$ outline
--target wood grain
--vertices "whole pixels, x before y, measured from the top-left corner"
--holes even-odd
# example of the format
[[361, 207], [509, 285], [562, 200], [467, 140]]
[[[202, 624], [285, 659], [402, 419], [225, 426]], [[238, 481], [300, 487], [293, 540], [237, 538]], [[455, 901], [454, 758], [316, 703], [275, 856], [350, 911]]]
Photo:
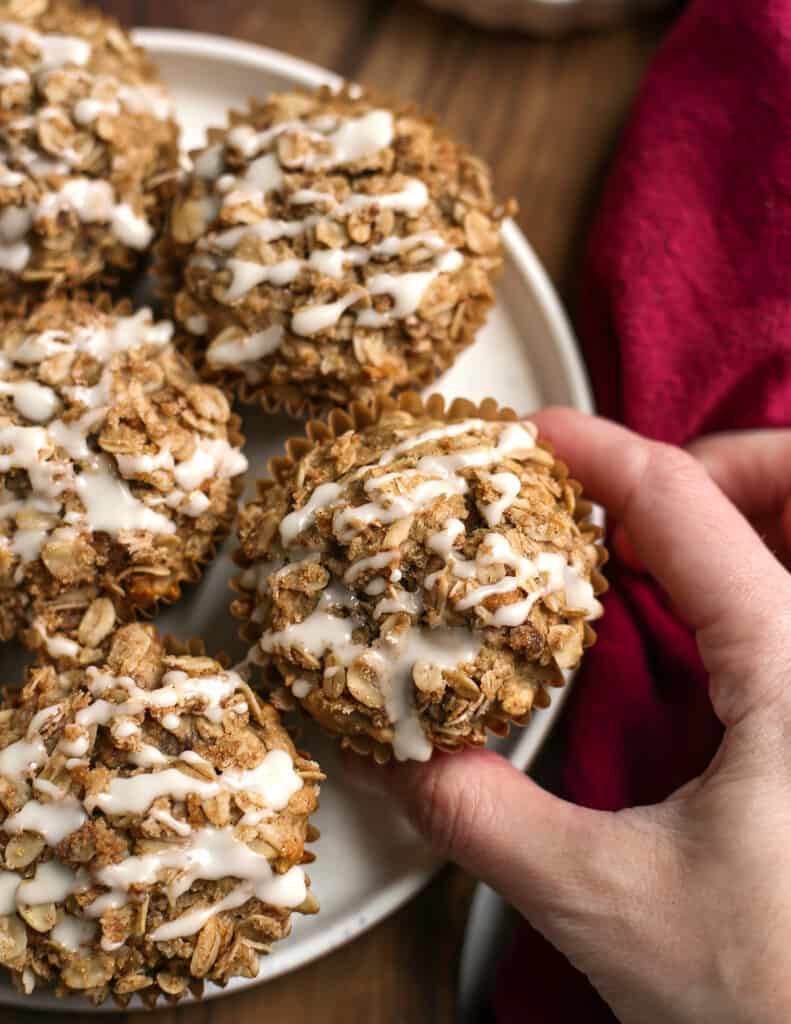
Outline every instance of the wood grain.
[[[514, 34], [482, 32], [405, 0], [138, 0], [107, 0], [99, 5], [128, 24], [182, 28], [229, 35], [284, 50], [401, 97], [418, 101], [435, 112], [445, 126], [492, 163], [500, 194], [516, 196], [520, 206], [519, 221], [563, 295], [570, 301], [583, 243], [608, 160], [646, 64], [668, 23], [660, 18], [606, 34], [543, 43]], [[472, 884], [459, 870], [446, 869], [417, 899], [354, 943], [299, 971], [250, 991], [201, 1005], [113, 1018], [131, 1024], [243, 1024], [261, 1021], [273, 1024], [447, 1024], [454, 1020], [456, 969]], [[45, 1015], [3, 1009], [2, 1024], [40, 1024]], [[551, 743], [539, 769], [549, 778], [562, 738]]]

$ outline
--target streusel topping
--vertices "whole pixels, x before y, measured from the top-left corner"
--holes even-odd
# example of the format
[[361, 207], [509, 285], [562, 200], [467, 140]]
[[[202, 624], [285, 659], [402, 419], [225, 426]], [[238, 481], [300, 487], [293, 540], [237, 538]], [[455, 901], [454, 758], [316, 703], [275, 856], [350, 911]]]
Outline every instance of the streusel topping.
[[255, 976], [260, 954], [290, 931], [290, 910], [316, 911], [303, 868], [305, 840], [315, 837], [307, 818], [317, 805], [319, 767], [296, 751], [274, 708], [255, 697], [240, 676], [205, 655], [174, 650], [150, 626], [132, 625], [116, 631], [103, 646], [103, 660], [93, 667], [60, 672], [50, 663], [30, 670], [25, 687], [0, 709], [0, 960], [26, 992], [42, 981], [55, 981], [61, 992], [80, 991], [99, 1002], [112, 993], [121, 1004], [135, 991], [155, 1002], [157, 994], [177, 995], [205, 979], [222, 983], [237, 975]]
[[332, 730], [347, 736], [364, 736], [385, 747], [391, 744], [398, 759], [426, 759], [434, 746], [449, 748], [484, 740], [486, 727], [498, 729], [510, 718], [523, 721], [545, 686], [562, 682], [560, 670], [574, 666], [593, 635], [586, 623], [602, 614], [594, 592], [604, 584], [596, 569], [603, 557], [595, 528], [585, 521], [576, 500], [579, 489], [546, 449], [536, 444], [536, 430], [530, 423], [494, 422], [476, 418], [446, 422], [395, 411], [375, 425], [315, 444], [279, 482], [261, 487], [260, 499], [242, 510], [239, 526], [245, 570], [238, 583], [243, 596], [235, 610], [249, 617], [258, 636], [253, 656], [266, 667], [269, 681], [282, 682], [298, 700]]
[[125, 609], [151, 603], [194, 574], [193, 566], [208, 555], [214, 539], [233, 516], [240, 477], [247, 466], [226, 397], [214, 387], [199, 382], [191, 368], [172, 345], [172, 324], [153, 321], [150, 310], [111, 312], [77, 301], [54, 300], [39, 307], [33, 316], [6, 324], [0, 344], [0, 600], [4, 637], [31, 620], [23, 605], [42, 611], [48, 599], [62, 599], [66, 592], [105, 593]]
[[164, 216], [163, 187], [169, 182], [172, 188], [178, 171], [177, 145], [178, 131], [169, 99], [150, 62], [113, 20], [64, 0], [25, 2], [0, 3], [0, 267], [3, 289], [15, 301], [21, 280], [32, 289], [47, 285], [72, 286], [103, 275], [107, 267], [126, 268], [133, 264], [137, 254], [149, 247]]
[[272, 404], [290, 397], [326, 407], [365, 393], [385, 392], [421, 377], [428, 379], [450, 361], [452, 352], [470, 342], [492, 298], [491, 277], [500, 265], [499, 223], [505, 212], [492, 198], [490, 180], [483, 165], [437, 133], [431, 123], [413, 112], [380, 107], [357, 89], [334, 93], [326, 89], [314, 94], [280, 94], [232, 116], [229, 130], [210, 132], [210, 145], [195, 156], [193, 179], [173, 210], [170, 235], [174, 277], [176, 317], [200, 340], [208, 371], [237, 382], [244, 398], [257, 394]]

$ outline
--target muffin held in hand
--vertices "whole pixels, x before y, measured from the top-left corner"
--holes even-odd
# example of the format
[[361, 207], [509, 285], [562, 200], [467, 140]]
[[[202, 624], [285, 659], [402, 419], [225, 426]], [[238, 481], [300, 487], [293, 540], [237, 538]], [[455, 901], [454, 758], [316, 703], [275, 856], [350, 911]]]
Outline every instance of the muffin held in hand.
[[307, 820], [317, 805], [320, 767], [295, 749], [274, 708], [255, 697], [241, 678], [193, 646], [190, 653], [161, 638], [151, 625], [131, 624], [108, 636], [96, 665], [60, 671], [49, 661], [29, 670], [23, 690], [10, 692], [0, 711], [0, 961], [25, 993], [41, 983], [54, 982], [60, 995], [79, 993], [99, 1003], [110, 996], [123, 1006], [137, 992], [149, 1006], [162, 994], [173, 999], [188, 991], [199, 994], [205, 980], [224, 984], [232, 977], [256, 977], [260, 955], [290, 932], [291, 910], [313, 914], [318, 908], [301, 865], [313, 859], [303, 846], [318, 835]]
[[29, 646], [45, 645], [51, 655], [91, 663], [97, 646], [117, 618], [178, 598], [181, 582], [195, 580], [233, 518], [245, 464], [237, 422], [222, 391], [201, 381], [171, 342], [172, 324], [152, 321], [148, 309], [129, 315], [123, 307], [113, 311], [80, 301], [55, 299], [38, 307], [32, 317], [6, 322], [0, 335], [0, 638], [7, 639], [18, 631]]
[[208, 373], [245, 399], [298, 414], [427, 384], [473, 340], [493, 300], [493, 279], [501, 267], [500, 223], [507, 210], [493, 199], [488, 169], [411, 108], [389, 109], [351, 86], [338, 94], [325, 88], [313, 94], [277, 94], [230, 116], [230, 128], [209, 130], [209, 146], [194, 155], [194, 171], [174, 206], [162, 252], [163, 287], [179, 321], [194, 335], [194, 348]]
[[588, 522], [589, 503], [579, 499], [580, 487], [536, 436], [535, 428], [487, 401], [479, 408], [458, 399], [447, 412], [439, 395], [425, 404], [413, 394], [386, 401], [374, 413], [360, 405], [331, 415], [328, 424], [310, 423], [307, 439], [290, 442], [287, 458], [272, 461], [273, 480], [260, 482], [258, 499], [240, 512], [240, 566], [234, 612], [246, 622], [243, 632], [268, 682], [286, 704], [295, 699], [328, 730], [358, 752], [372, 751], [378, 759], [428, 759], [433, 747], [448, 751], [485, 742], [487, 729], [504, 735], [511, 720], [524, 725], [534, 705], [548, 704], [547, 687], [563, 684], [562, 669], [573, 668], [596, 636], [588, 622], [602, 613], [595, 595], [606, 587], [598, 568], [606, 558], [597, 527]]
[[140, 254], [149, 248], [163, 220], [168, 198], [178, 174], [178, 130], [169, 100], [152, 63], [113, 19], [65, 0], [0, 0], [0, 302], [9, 307], [57, 288], [67, 288], [97, 280], [107, 283], [136, 264]]

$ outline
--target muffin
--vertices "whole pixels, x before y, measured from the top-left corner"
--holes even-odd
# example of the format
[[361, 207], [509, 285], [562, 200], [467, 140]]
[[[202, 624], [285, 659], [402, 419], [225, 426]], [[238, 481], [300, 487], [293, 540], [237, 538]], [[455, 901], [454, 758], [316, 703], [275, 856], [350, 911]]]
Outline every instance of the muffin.
[[207, 147], [193, 155], [194, 168], [174, 206], [160, 256], [165, 296], [172, 304], [176, 319], [193, 335], [193, 349], [205, 372], [248, 402], [260, 402], [269, 412], [282, 408], [296, 415], [427, 384], [472, 342], [493, 301], [493, 280], [502, 263], [499, 225], [508, 209], [494, 201], [488, 169], [412, 108], [383, 106], [354, 86], [341, 91], [277, 94], [231, 115], [228, 128], [209, 130]]
[[449, 751], [485, 742], [487, 730], [504, 735], [510, 721], [525, 724], [534, 705], [548, 704], [547, 688], [563, 684], [563, 670], [573, 668], [596, 637], [590, 624], [603, 611], [596, 597], [607, 585], [598, 570], [606, 557], [579, 486], [528, 424], [487, 400], [479, 408], [458, 399], [447, 412], [439, 395], [425, 404], [413, 393], [370, 409], [359, 405], [308, 427], [308, 438], [290, 443], [287, 457], [272, 462], [273, 478], [259, 483], [258, 498], [240, 511], [236, 615], [244, 620], [243, 635], [253, 646], [250, 656], [281, 703], [296, 702], [345, 745], [380, 759], [427, 760], [434, 748]]
[[257, 975], [260, 955], [289, 933], [291, 912], [313, 913], [318, 909], [302, 866], [314, 858], [303, 847], [318, 834], [307, 821], [317, 805], [319, 766], [296, 750], [275, 709], [255, 696], [237, 673], [204, 655], [196, 643], [189, 651], [161, 638], [151, 625], [130, 624], [108, 636], [96, 665], [60, 670], [47, 660], [28, 671], [23, 689], [10, 693], [0, 707], [0, 964], [10, 970], [17, 985], [28, 994], [40, 982], [54, 982], [59, 995], [79, 993], [98, 1003], [111, 996], [122, 1006], [137, 992], [149, 1006], [162, 994], [174, 999], [189, 991], [199, 995], [204, 981], [224, 984], [231, 978]]
[[201, 381], [172, 343], [172, 324], [154, 321], [146, 308], [131, 315], [126, 308], [57, 298], [41, 304], [31, 316], [6, 322], [0, 337], [0, 639], [19, 633], [28, 646], [45, 646], [51, 654], [90, 663], [98, 640], [120, 619], [178, 597], [181, 582], [195, 580], [233, 519], [246, 461], [240, 450], [241, 437], [224, 393]]
[[114, 20], [68, 0], [6, 0], [0, 3], [0, 303], [18, 309], [21, 301], [40, 298], [43, 293], [96, 281], [113, 282], [121, 271], [131, 268], [151, 245], [161, 225], [179, 171], [178, 130], [169, 99], [151, 62]]

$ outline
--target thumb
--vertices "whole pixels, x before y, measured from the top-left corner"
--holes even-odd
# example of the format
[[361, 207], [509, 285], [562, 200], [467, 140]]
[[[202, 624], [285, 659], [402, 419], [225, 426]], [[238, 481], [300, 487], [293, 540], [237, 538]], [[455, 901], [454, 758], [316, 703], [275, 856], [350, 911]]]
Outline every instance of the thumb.
[[480, 749], [449, 755], [434, 755], [429, 763], [391, 766], [387, 782], [413, 824], [440, 856], [452, 859], [467, 871], [489, 884], [562, 949], [566, 945], [557, 925], [574, 917], [598, 922], [609, 919], [611, 926], [614, 906], [624, 906], [625, 892], [637, 893], [645, 888], [639, 875], [649, 856], [639, 846], [648, 840], [616, 814], [585, 809], [552, 796], [494, 752]]

